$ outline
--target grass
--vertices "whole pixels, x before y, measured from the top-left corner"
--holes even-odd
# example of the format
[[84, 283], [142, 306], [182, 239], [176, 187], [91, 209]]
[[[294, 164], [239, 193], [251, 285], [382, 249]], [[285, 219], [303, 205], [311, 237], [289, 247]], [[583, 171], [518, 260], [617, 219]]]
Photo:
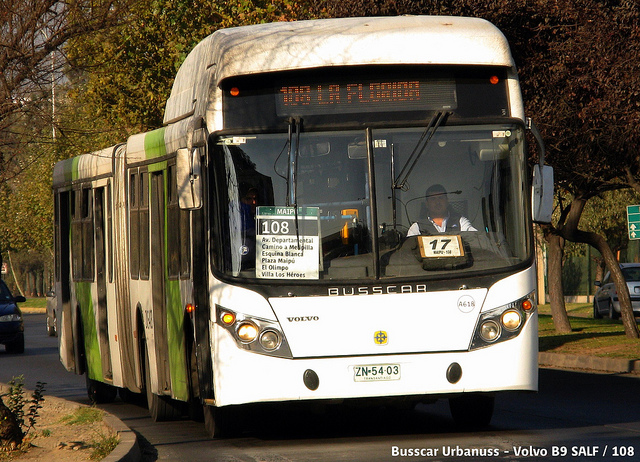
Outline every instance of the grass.
[[539, 351], [572, 354], [579, 354], [609, 358], [640, 359], [640, 340], [632, 339], [626, 337], [623, 324], [620, 320], [611, 320], [607, 318], [599, 319], [593, 319], [593, 308], [591, 304], [571, 303], [566, 306], [572, 328], [572, 332], [568, 334], [556, 334], [549, 305], [539, 305]]
[[25, 302], [19, 304], [20, 308], [46, 308], [46, 304], [47, 300], [46, 297], [27, 297]]
[[[105, 434], [101, 431], [95, 431], [95, 437], [91, 443], [92, 451], [90, 457], [91, 460], [101, 460], [112, 452], [118, 444], [119, 438], [117, 434]], [[94, 423], [101, 422], [104, 416], [104, 412], [99, 409], [91, 407], [83, 407], [77, 409], [72, 413], [62, 417], [61, 421], [67, 425], [89, 425]]]
[[117, 446], [119, 442], [119, 439], [117, 435], [109, 435], [99, 434], [97, 438], [92, 443], [92, 447], [93, 449], [89, 459], [94, 460], [101, 460], [111, 453]]
[[85, 425], [101, 421], [104, 416], [104, 412], [100, 409], [89, 407], [83, 407], [78, 409], [72, 413], [62, 417], [61, 421], [69, 425]]

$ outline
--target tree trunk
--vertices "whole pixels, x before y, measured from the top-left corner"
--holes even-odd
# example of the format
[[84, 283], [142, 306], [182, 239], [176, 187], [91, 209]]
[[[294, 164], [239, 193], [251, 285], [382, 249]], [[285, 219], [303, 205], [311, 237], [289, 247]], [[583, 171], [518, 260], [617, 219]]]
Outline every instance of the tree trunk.
[[578, 230], [578, 223], [586, 202], [585, 198], [574, 198], [571, 205], [571, 209], [564, 227], [560, 231], [562, 236], [566, 239], [575, 242], [585, 243], [597, 249], [601, 254], [610, 272], [617, 291], [621, 313], [621, 318], [624, 326], [626, 337], [640, 339], [640, 333], [634, 317], [628, 287], [620, 269], [619, 263], [607, 242], [603, 237], [595, 233], [587, 232]]
[[14, 450], [21, 445], [24, 436], [15, 416], [11, 411], [4, 403], [0, 396], [0, 446], [7, 449]]
[[562, 260], [564, 243], [564, 239], [556, 234], [550, 233], [545, 233], [545, 237], [548, 243], [548, 280], [550, 304], [552, 316], [556, 332], [561, 334], [570, 333], [572, 329], [566, 310], [564, 299], [564, 292], [562, 278]]
[[601, 253], [611, 274], [612, 279], [615, 285], [620, 305], [621, 317], [624, 326], [626, 337], [640, 339], [640, 333], [637, 326], [633, 312], [629, 291], [618, 261], [610, 247], [603, 237], [594, 233], [578, 232], [577, 236], [581, 240], [577, 242], [583, 242], [593, 246]]

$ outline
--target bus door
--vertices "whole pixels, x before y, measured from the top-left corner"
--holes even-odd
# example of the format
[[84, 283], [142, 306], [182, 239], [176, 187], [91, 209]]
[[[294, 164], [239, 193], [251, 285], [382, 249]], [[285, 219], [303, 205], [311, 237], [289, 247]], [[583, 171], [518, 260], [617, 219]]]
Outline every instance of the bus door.
[[70, 236], [70, 228], [71, 218], [70, 201], [73, 194], [69, 191], [63, 191], [56, 194], [56, 217], [55, 221], [57, 229], [56, 236], [56, 275], [59, 282], [56, 288], [56, 294], [58, 306], [58, 334], [60, 338], [60, 354], [63, 365], [69, 370], [80, 372], [75, 362], [73, 324], [71, 302], [71, 270], [70, 257], [71, 253]]
[[168, 348], [166, 303], [165, 288], [165, 182], [164, 171], [151, 173], [151, 279], [153, 322], [154, 337], [156, 356], [156, 366], [158, 377], [158, 395], [171, 390]]
[[99, 187], [94, 190], [95, 213], [94, 218], [96, 265], [97, 299], [98, 329], [98, 337], [100, 349], [102, 368], [102, 377], [108, 381], [113, 381], [113, 375], [109, 343], [109, 338], [107, 306], [106, 252], [105, 231], [105, 215], [104, 210], [105, 198], [104, 187]]

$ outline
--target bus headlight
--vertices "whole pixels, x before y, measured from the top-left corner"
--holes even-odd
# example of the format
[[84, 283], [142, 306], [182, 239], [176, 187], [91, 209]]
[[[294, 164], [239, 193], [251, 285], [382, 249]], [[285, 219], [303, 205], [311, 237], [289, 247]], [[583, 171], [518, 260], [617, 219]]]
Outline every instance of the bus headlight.
[[500, 328], [498, 324], [492, 320], [488, 320], [483, 323], [480, 328], [480, 335], [482, 339], [486, 342], [493, 342], [499, 337], [500, 333]]
[[249, 322], [244, 321], [238, 325], [237, 334], [241, 341], [248, 343], [253, 341], [257, 338], [258, 334], [258, 328], [253, 324]]
[[511, 331], [516, 330], [521, 326], [522, 320], [522, 316], [519, 311], [513, 310], [508, 310], [502, 314], [501, 319], [502, 324], [506, 329]]
[[473, 350], [511, 339], [519, 335], [528, 318], [536, 311], [535, 296], [535, 292], [532, 293], [518, 300], [491, 310], [480, 313], [476, 329], [470, 345], [470, 350]]
[[233, 311], [216, 304], [216, 323], [231, 335], [235, 342], [238, 348], [256, 353], [285, 358], [293, 358], [285, 336], [280, 325], [277, 321], [268, 320]]
[[261, 334], [260, 339], [260, 343], [265, 350], [271, 351], [276, 349], [280, 344], [280, 337], [276, 331], [271, 330], [267, 330]]

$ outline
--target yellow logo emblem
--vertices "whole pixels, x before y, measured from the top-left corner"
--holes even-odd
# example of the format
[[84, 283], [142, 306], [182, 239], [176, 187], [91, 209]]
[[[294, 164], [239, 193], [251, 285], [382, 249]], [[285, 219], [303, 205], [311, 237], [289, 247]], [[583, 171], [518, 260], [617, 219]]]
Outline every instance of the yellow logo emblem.
[[388, 336], [386, 331], [378, 331], [374, 333], [374, 342], [378, 345], [386, 345], [388, 342]]

